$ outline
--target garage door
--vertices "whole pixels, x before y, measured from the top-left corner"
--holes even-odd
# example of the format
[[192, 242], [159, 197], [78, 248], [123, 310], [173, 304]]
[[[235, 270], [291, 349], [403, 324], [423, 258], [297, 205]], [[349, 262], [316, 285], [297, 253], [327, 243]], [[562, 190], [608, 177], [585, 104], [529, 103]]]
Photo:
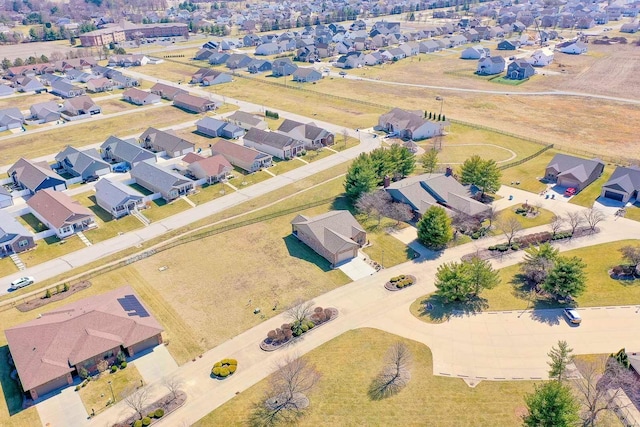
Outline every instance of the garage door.
[[56, 390], [60, 388], [68, 385], [66, 375], [51, 381], [41, 386], [37, 387], [38, 396], [42, 396], [52, 391]]
[[347, 251], [337, 254], [337, 263], [354, 258], [357, 255], [354, 250], [347, 250]]
[[580, 183], [577, 181], [573, 179], [568, 178], [560, 177], [557, 182], [559, 186], [570, 187], [572, 187], [578, 189], [580, 188]]
[[134, 355], [139, 353], [151, 347], [158, 345], [159, 340], [157, 336], [154, 336], [138, 343], [132, 346], [133, 352]]
[[623, 200], [623, 194], [608, 191], [605, 192], [605, 197], [611, 199], [621, 201]]

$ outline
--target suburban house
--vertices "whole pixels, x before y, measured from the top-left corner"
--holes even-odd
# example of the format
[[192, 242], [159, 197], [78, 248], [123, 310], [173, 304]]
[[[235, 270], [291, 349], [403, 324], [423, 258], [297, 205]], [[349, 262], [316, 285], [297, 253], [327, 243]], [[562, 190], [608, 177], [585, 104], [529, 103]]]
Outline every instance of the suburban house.
[[13, 198], [11, 193], [8, 189], [3, 186], [0, 186], [0, 209], [3, 208], [8, 207], [13, 205]]
[[50, 229], [54, 230], [57, 237], [61, 239], [72, 235], [78, 232], [86, 229], [95, 227], [94, 214], [87, 208], [81, 205], [65, 193], [54, 191], [51, 189], [46, 189], [38, 192], [26, 202], [31, 209], [32, 213], [44, 224]]
[[100, 147], [104, 159], [110, 162], [117, 163], [125, 162], [130, 168], [141, 162], [150, 162], [155, 163], [157, 160], [156, 155], [150, 151], [143, 148], [138, 144], [134, 142], [120, 139], [111, 135]]
[[245, 133], [244, 129], [231, 123], [216, 119], [207, 116], [196, 122], [197, 131], [205, 135], [213, 137], [224, 137], [230, 139], [238, 138], [244, 135]]
[[248, 172], [252, 173], [264, 168], [270, 167], [272, 164], [272, 156], [261, 152], [255, 149], [243, 146], [230, 141], [220, 139], [216, 143], [211, 146], [212, 155], [218, 154], [222, 155], [233, 165]]
[[189, 155], [189, 159], [185, 156], [184, 161], [188, 163], [188, 169], [194, 176], [200, 180], [206, 180], [207, 184], [211, 184], [225, 180], [228, 175], [233, 171], [233, 166], [224, 156], [219, 154], [208, 157], [203, 157], [197, 154], [193, 153]]
[[513, 41], [509, 40], [503, 40], [498, 43], [497, 48], [499, 50], [515, 50], [518, 48], [518, 44]]
[[314, 69], [310, 68], [298, 68], [293, 74], [293, 81], [304, 83], [310, 82], [314, 82], [318, 81], [322, 78], [322, 74], [318, 71]]
[[62, 113], [67, 116], [74, 117], [86, 115], [93, 115], [101, 113], [101, 108], [94, 102], [92, 98], [86, 95], [82, 95], [77, 97], [65, 100], [64, 105], [63, 103]]
[[41, 103], [35, 104], [30, 107], [31, 118], [45, 123], [60, 120], [60, 108], [57, 102], [53, 101], [47, 101]]
[[450, 174], [424, 174], [419, 176], [409, 177], [389, 184], [385, 189], [390, 196], [397, 202], [408, 204], [412, 209], [416, 217], [420, 217], [432, 206], [439, 206], [445, 208], [451, 216], [454, 213], [463, 213], [471, 216], [482, 215], [489, 211], [490, 207], [472, 198], [472, 192], [470, 188], [461, 184]]
[[142, 147], [154, 152], [161, 153], [165, 153], [167, 157], [173, 158], [181, 156], [194, 151], [195, 146], [196, 145], [177, 136], [171, 131], [163, 131], [153, 128], [148, 128], [139, 138]]
[[101, 176], [111, 172], [110, 164], [103, 160], [98, 152], [94, 149], [89, 149], [81, 151], [68, 145], [54, 158], [58, 162], [57, 169], [62, 169], [67, 173], [75, 177], [81, 177], [85, 179], [96, 176]]
[[103, 77], [99, 77], [101, 78], [97, 78], [89, 80], [86, 85], [88, 91], [93, 93], [97, 93], [104, 92], [112, 90], [114, 86], [114, 82], [110, 79]]
[[159, 95], [135, 88], [130, 88], [125, 90], [122, 95], [124, 100], [136, 105], [147, 105], [159, 103], [161, 102], [161, 96]]
[[236, 110], [230, 115], [226, 118], [229, 122], [234, 124], [246, 130], [253, 128], [257, 128], [263, 130], [268, 129], [268, 125], [265, 120], [261, 117], [241, 110]]
[[420, 140], [440, 135], [444, 133], [444, 127], [449, 123], [445, 122], [435, 122], [424, 119], [422, 111], [408, 111], [397, 108], [391, 109], [391, 111], [380, 116], [378, 126], [390, 134], [394, 134], [401, 138], [406, 139]]
[[218, 102], [195, 96], [186, 93], [176, 95], [173, 99], [174, 106], [178, 107], [193, 113], [199, 113], [214, 110], [220, 106]]
[[488, 57], [490, 57], [490, 49], [484, 47], [480, 45], [472, 46], [465, 49], [461, 52], [460, 59], [474, 59], [476, 60]]
[[115, 66], [125, 67], [136, 66], [143, 66], [149, 63], [149, 59], [146, 55], [140, 54], [126, 54], [124, 55], [113, 55], [108, 58], [108, 66], [112, 67]]
[[579, 192], [598, 178], [602, 174], [605, 164], [601, 161], [597, 159], [590, 160], [563, 154], [556, 154], [546, 167], [545, 172], [545, 179], [552, 182], [556, 182], [559, 186], [575, 188]]
[[4, 131], [10, 129], [21, 128], [25, 120], [23, 115], [18, 108], [13, 107], [6, 109], [0, 110], [0, 131]]
[[357, 257], [358, 251], [366, 242], [366, 232], [348, 210], [337, 210], [313, 217], [307, 217], [303, 215], [298, 215], [291, 221], [292, 229], [292, 234], [328, 261], [334, 267], [340, 263]]
[[540, 49], [541, 50], [536, 50], [528, 60], [530, 64], [536, 67], [542, 67], [550, 65], [553, 62], [554, 56], [553, 52], [547, 51]]
[[555, 49], [563, 53], [570, 54], [582, 54], [587, 52], [587, 45], [580, 41], [567, 41], [557, 44], [555, 47]]
[[228, 83], [232, 81], [231, 75], [224, 73], [220, 71], [208, 68], [200, 68], [196, 73], [192, 75], [191, 83], [196, 84], [201, 84], [204, 86], [211, 86], [219, 84]]
[[118, 181], [114, 181], [107, 179], [101, 179], [95, 184], [96, 198], [96, 203], [103, 209], [108, 212], [116, 219], [126, 215], [131, 211], [144, 207], [144, 196], [133, 188]]
[[310, 148], [320, 148], [320, 147], [333, 145], [335, 137], [333, 133], [325, 129], [316, 126], [312, 123], [303, 124], [289, 119], [285, 119], [277, 130], [277, 132], [303, 142], [305, 147]]
[[304, 149], [303, 142], [277, 132], [271, 132], [262, 130], [255, 128], [248, 130], [244, 137], [244, 145], [264, 152], [281, 159], [289, 159], [294, 157]]
[[174, 171], [152, 163], [140, 162], [133, 167], [130, 172], [132, 178], [134, 178], [138, 184], [154, 193], [159, 193], [164, 200], [169, 202], [193, 190], [193, 181]]
[[635, 198], [637, 200], [640, 193], [640, 167], [636, 166], [624, 167], [618, 166], [607, 182], [603, 185], [601, 195], [602, 197], [626, 203]]
[[26, 228], [7, 212], [3, 210], [0, 210], [0, 258], [25, 251], [36, 246], [32, 235]]
[[267, 60], [255, 59], [248, 65], [247, 69], [250, 73], [255, 74], [270, 71], [272, 71], [272, 62]]
[[66, 181], [52, 170], [46, 162], [40, 162], [36, 163], [21, 157], [8, 171], [9, 178], [12, 178], [14, 184], [29, 190], [33, 194], [41, 190], [50, 188], [56, 191], [62, 191], [67, 188]]
[[150, 92], [158, 95], [165, 99], [172, 101], [177, 95], [182, 94], [188, 94], [187, 91], [177, 87], [168, 85], [161, 83], [157, 83], [151, 87]]
[[67, 82], [62, 79], [55, 81], [51, 83], [51, 92], [55, 94], [64, 98], [71, 98], [79, 96], [84, 94], [85, 90], [80, 87]]
[[111, 364], [116, 361], [119, 353], [123, 352], [130, 357], [142, 351], [162, 343], [162, 327], [145, 306], [130, 286], [124, 286], [107, 293], [82, 299], [45, 313], [32, 320], [4, 330], [10, 353], [16, 367], [22, 388], [33, 400], [46, 394], [73, 383], [73, 375], [85, 370], [91, 374], [97, 371], [97, 362], [105, 360]]
[[531, 64], [525, 60], [515, 60], [508, 65], [506, 74], [506, 78], [514, 80], [522, 80], [527, 79], [535, 74], [535, 70]]
[[482, 75], [490, 75], [499, 74], [505, 70], [506, 62], [504, 58], [505, 57], [497, 56], [483, 58], [478, 61], [477, 74]]
[[273, 61], [272, 66], [272, 75], [277, 77], [284, 76], [288, 76], [293, 74], [298, 68], [298, 66], [292, 62], [290, 58], [280, 58]]
[[14, 88], [7, 84], [0, 84], [0, 97], [9, 96], [14, 94]]
[[39, 80], [34, 77], [21, 77], [15, 82], [15, 86], [18, 92], [26, 93], [27, 92], [34, 92], [38, 94], [42, 92], [46, 92], [47, 91], [43, 84]]

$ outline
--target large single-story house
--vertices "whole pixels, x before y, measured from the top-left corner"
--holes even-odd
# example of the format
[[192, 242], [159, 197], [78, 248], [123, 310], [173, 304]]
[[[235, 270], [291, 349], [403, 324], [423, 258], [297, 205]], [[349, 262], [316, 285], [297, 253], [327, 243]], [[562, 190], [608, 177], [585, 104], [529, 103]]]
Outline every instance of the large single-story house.
[[417, 176], [410, 177], [391, 183], [384, 189], [395, 201], [410, 205], [416, 217], [420, 217], [432, 206], [439, 206], [445, 208], [450, 214], [461, 213], [471, 216], [482, 215], [489, 211], [490, 207], [472, 198], [473, 193], [469, 187], [461, 185], [451, 174], [425, 174]]
[[162, 343], [162, 327], [145, 306], [130, 286], [125, 286], [106, 293], [82, 299], [45, 313], [32, 320], [4, 330], [11, 355], [16, 367], [22, 388], [34, 400], [46, 394], [73, 383], [73, 375], [85, 370], [90, 373], [96, 372], [98, 361], [107, 360], [110, 364], [115, 362], [120, 352], [130, 356]]
[[0, 111], [0, 131], [4, 131], [10, 129], [14, 129], [19, 128], [23, 126], [25, 120], [23, 115], [18, 108], [13, 107], [1, 110]]
[[580, 41], [575, 40], [573, 41], [567, 41], [560, 43], [555, 46], [555, 49], [563, 53], [568, 54], [582, 54], [587, 52], [587, 45]]
[[201, 84], [204, 86], [211, 86], [219, 84], [228, 83], [232, 82], [232, 76], [226, 73], [221, 72], [221, 71], [208, 68], [202, 68], [192, 75], [191, 83], [196, 84]]
[[563, 154], [556, 154], [548, 164], [545, 170], [545, 179], [549, 181], [556, 182], [559, 186], [568, 187], [573, 187], [579, 192], [598, 178], [602, 174], [605, 164], [601, 161], [597, 159], [590, 160]]
[[310, 148], [317, 148], [325, 146], [329, 146], [334, 144], [335, 135], [331, 132], [317, 126], [313, 123], [300, 123], [289, 119], [285, 119], [277, 130], [277, 132], [303, 142], [305, 147]]
[[84, 94], [85, 90], [80, 87], [67, 82], [62, 79], [55, 81], [51, 83], [51, 92], [64, 98], [71, 98], [79, 96]]
[[505, 69], [506, 63], [505, 59], [501, 56], [492, 56], [483, 58], [478, 61], [477, 74], [482, 75], [491, 75], [498, 74], [502, 73]]
[[150, 92], [158, 95], [165, 99], [172, 101], [177, 95], [184, 94], [188, 94], [187, 91], [175, 86], [172, 86], [161, 83], [157, 83], [151, 87]]
[[109, 91], [111, 91], [115, 85], [113, 81], [109, 79], [104, 77], [96, 78], [89, 80], [86, 85], [87, 91], [94, 93], [99, 93]]
[[156, 155], [150, 151], [143, 148], [137, 143], [127, 140], [123, 140], [113, 136], [111, 136], [100, 146], [103, 157], [107, 161], [116, 163], [125, 162], [130, 168], [141, 162], [150, 162], [155, 163], [157, 160]]
[[234, 124], [246, 130], [253, 128], [257, 128], [263, 130], [268, 129], [268, 125], [266, 121], [261, 117], [241, 110], [236, 110], [230, 115], [226, 118], [229, 122]]
[[15, 87], [18, 92], [26, 93], [27, 92], [32, 92], [39, 93], [48, 91], [41, 82], [37, 78], [33, 77], [20, 77], [15, 82]]
[[640, 194], [640, 167], [636, 166], [626, 167], [618, 166], [607, 182], [602, 186], [601, 196], [610, 199], [626, 203], [634, 198], [637, 200]]
[[39, 120], [45, 123], [60, 120], [60, 113], [61, 107], [54, 101], [47, 101], [45, 102], [35, 104], [30, 107], [31, 117], [33, 119]]
[[152, 151], [161, 153], [163, 152], [170, 158], [178, 157], [194, 151], [195, 144], [181, 138], [174, 134], [171, 130], [167, 131], [163, 131], [153, 128], [148, 128], [139, 138], [141, 146]]
[[318, 71], [312, 68], [297, 68], [294, 73], [292, 77], [293, 81], [305, 83], [308, 82], [316, 82], [322, 79], [322, 74]]
[[444, 132], [444, 129], [448, 122], [436, 122], [425, 119], [422, 112], [416, 111], [408, 111], [397, 108], [391, 109], [391, 111], [380, 116], [378, 126], [390, 134], [394, 134], [401, 138], [419, 140], [440, 135]]
[[525, 60], [515, 60], [508, 65], [506, 74], [506, 78], [514, 80], [522, 80], [527, 79], [535, 74], [535, 70], [531, 64]]
[[136, 105], [147, 105], [159, 103], [162, 101], [160, 95], [135, 88], [130, 88], [125, 90], [122, 95], [124, 100]]
[[205, 135], [213, 137], [223, 137], [231, 139], [239, 138], [245, 134], [244, 129], [232, 123], [206, 116], [196, 122], [197, 131]]
[[342, 262], [357, 257], [358, 251], [366, 242], [366, 232], [348, 210], [337, 210], [313, 217], [309, 217], [302, 215], [297, 215], [291, 222], [293, 235], [335, 266]]
[[33, 162], [24, 158], [20, 158], [8, 171], [8, 175], [12, 178], [14, 184], [29, 190], [33, 194], [41, 190], [50, 188], [56, 191], [62, 191], [67, 188], [66, 181], [52, 170], [46, 162]]
[[255, 172], [263, 168], [266, 168], [272, 166], [272, 156], [268, 154], [259, 151], [253, 148], [243, 146], [239, 144], [230, 141], [219, 139], [216, 143], [211, 146], [212, 155], [218, 154], [222, 155], [233, 165], [251, 173]]
[[3, 210], [0, 210], [0, 258], [16, 253], [22, 252], [36, 246], [33, 236], [26, 228], [7, 212]]
[[113, 181], [105, 178], [98, 181], [95, 186], [97, 204], [103, 209], [111, 214], [115, 218], [119, 218], [126, 215], [131, 211], [144, 207], [144, 196], [133, 188], [118, 181]]
[[33, 214], [49, 228], [55, 231], [58, 238], [64, 238], [86, 229], [95, 227], [94, 214], [87, 208], [81, 205], [65, 193], [54, 191], [51, 189], [45, 189], [38, 192], [26, 202], [31, 209]]
[[140, 54], [126, 54], [124, 55], [113, 55], [108, 58], [108, 66], [112, 67], [115, 66], [127, 67], [134, 66], [143, 66], [149, 63], [149, 59], [146, 55]]
[[248, 130], [244, 138], [244, 145], [258, 150], [264, 152], [281, 159], [289, 159], [294, 157], [305, 148], [303, 142], [277, 132], [271, 132], [253, 128]]
[[89, 149], [81, 151], [71, 146], [67, 146], [54, 158], [58, 163], [58, 169], [62, 169], [66, 172], [75, 177], [81, 177], [84, 179], [95, 176], [101, 176], [111, 172], [110, 164], [103, 160], [98, 152], [94, 149]]
[[101, 113], [101, 107], [96, 104], [91, 97], [85, 95], [77, 96], [77, 97], [65, 100], [62, 110], [65, 115], [70, 116], [93, 115]]
[[173, 99], [174, 106], [181, 108], [190, 112], [199, 113], [214, 110], [220, 106], [220, 103], [215, 101], [195, 96], [186, 93], [176, 95]]
[[225, 180], [228, 175], [233, 171], [233, 166], [223, 155], [219, 154], [208, 157], [204, 157], [194, 153], [190, 155], [183, 160], [188, 163], [188, 169], [197, 179], [206, 179], [207, 184], [211, 184]]
[[161, 197], [168, 202], [188, 193], [193, 190], [194, 186], [193, 181], [174, 171], [152, 163], [140, 162], [131, 169], [130, 173], [132, 178], [134, 178], [138, 184], [154, 193], [160, 193]]

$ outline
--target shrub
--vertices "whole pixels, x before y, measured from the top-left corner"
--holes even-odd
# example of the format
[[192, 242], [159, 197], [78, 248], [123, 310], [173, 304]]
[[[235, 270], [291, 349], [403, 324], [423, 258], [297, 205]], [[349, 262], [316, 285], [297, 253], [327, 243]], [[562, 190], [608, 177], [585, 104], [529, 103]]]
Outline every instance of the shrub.
[[304, 333], [308, 331], [309, 330], [309, 326], [308, 328], [307, 324], [302, 324], [300, 327], [300, 328], [302, 331], [302, 333]]
[[75, 387], [75, 391], [79, 391], [81, 387], [80, 385], [79, 385]]
[[400, 289], [402, 289], [404, 287], [404, 283], [403, 282], [399, 282], [395, 284], [396, 287]]
[[480, 238], [481, 236], [482, 235], [478, 232], [475, 232], [471, 234], [471, 238], [474, 240], [476, 240]]
[[505, 244], [499, 244], [501, 245], [496, 245], [496, 250], [501, 251], [499, 252], [504, 252], [508, 250], [509, 249], [507, 245]]
[[221, 367], [216, 366], [214, 367], [213, 367], [212, 371], [211, 371], [213, 375], [217, 376], [221, 375], [220, 374]]
[[399, 277], [392, 277], [390, 280], [391, 283], [394, 283], [399, 281], [400, 280]]
[[229, 360], [229, 364], [232, 365], [236, 365], [237, 367], [238, 363], [236, 359], [227, 359]]
[[147, 417], [150, 418], [155, 418], [155, 416], [154, 412], [151, 412], [147, 414]]
[[400, 275], [398, 276], [400, 280], [404, 279], [407, 277], [404, 275]]
[[69, 290], [69, 285], [66, 283], [64, 283], [63, 286], [63, 292], [65, 292]]
[[127, 367], [127, 363], [128, 362], [125, 361], [121, 362], [120, 367], [120, 369], [125, 369]]
[[141, 420], [136, 420], [135, 422], [134, 420], [133, 427], [142, 427], [143, 423], [143, 421]]
[[230, 373], [228, 367], [223, 367], [219, 368], [219, 376], [225, 378], [223, 377], [227, 377]]
[[220, 367], [222, 366], [222, 362], [218, 362], [214, 363], [213, 367]]
[[515, 243], [511, 245], [511, 249], [515, 251], [519, 250], [520, 249], [520, 245], [516, 243]]
[[312, 320], [307, 320], [305, 323], [306, 326], [310, 329], [311, 329], [315, 326], [314, 322], [310, 321]]
[[45, 298], [51, 298], [52, 295], [50, 289], [47, 289], [45, 294]]
[[324, 313], [326, 317], [326, 320], [330, 320], [332, 316], [332, 313], [330, 309], [326, 308], [325, 309]]
[[164, 414], [164, 410], [161, 408], [159, 408], [155, 410], [154, 415], [157, 418], [161, 418]]
[[237, 365], [229, 365], [227, 368], [229, 372], [229, 374], [233, 374], [237, 369]]
[[497, 249], [495, 245], [491, 245], [493, 246], [489, 246], [488, 249], [490, 251], [495, 251]]
[[117, 372], [118, 368], [116, 365], [112, 365], [110, 369], [111, 371], [111, 373], [113, 373]]
[[148, 417], [144, 417], [142, 420], [142, 426], [149, 426], [151, 423], [151, 419]]

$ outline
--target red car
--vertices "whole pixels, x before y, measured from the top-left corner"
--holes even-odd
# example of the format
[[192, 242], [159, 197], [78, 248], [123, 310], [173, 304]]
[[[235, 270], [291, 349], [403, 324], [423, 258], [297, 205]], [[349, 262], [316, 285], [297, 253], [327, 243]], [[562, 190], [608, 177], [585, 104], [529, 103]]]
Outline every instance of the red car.
[[568, 187], [570, 188], [567, 188], [564, 194], [566, 195], [564, 196], [570, 197], [576, 194], [576, 188], [572, 187]]

